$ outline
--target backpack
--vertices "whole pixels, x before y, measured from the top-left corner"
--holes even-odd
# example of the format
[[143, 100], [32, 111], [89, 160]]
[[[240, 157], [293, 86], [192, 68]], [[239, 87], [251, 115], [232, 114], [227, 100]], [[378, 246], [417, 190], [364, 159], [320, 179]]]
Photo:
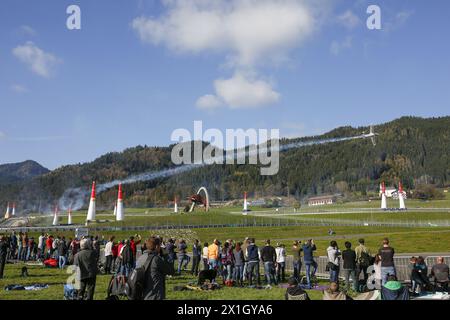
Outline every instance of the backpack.
[[125, 293], [129, 300], [143, 300], [145, 277], [147, 271], [153, 260], [156, 255], [154, 254], [148, 256], [146, 261], [144, 265], [140, 267], [134, 269], [131, 273], [125, 285]]
[[366, 251], [362, 251], [360, 256], [359, 261], [358, 261], [361, 266], [368, 267], [371, 263], [371, 257]]

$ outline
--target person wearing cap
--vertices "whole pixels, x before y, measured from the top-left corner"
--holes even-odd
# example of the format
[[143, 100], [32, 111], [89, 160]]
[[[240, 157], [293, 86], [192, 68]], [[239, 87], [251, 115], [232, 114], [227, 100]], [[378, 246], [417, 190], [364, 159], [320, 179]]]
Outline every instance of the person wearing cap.
[[290, 277], [288, 281], [288, 287], [285, 294], [285, 300], [310, 300], [310, 299], [306, 291], [305, 291], [298, 285], [298, 281], [294, 277]]

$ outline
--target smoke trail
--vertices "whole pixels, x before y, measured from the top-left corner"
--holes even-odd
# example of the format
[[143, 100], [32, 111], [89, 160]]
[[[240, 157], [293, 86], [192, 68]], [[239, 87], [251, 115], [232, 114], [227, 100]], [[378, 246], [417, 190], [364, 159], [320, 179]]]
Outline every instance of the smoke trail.
[[[162, 178], [166, 178], [209, 165], [204, 162], [199, 164], [188, 164], [179, 166], [174, 168], [166, 169], [160, 171], [143, 173], [138, 175], [134, 175], [122, 180], [116, 180], [95, 186], [98, 194], [118, 185], [119, 183], [126, 184], [130, 184], [138, 182], [149, 181]], [[73, 188], [65, 191], [59, 202], [59, 208], [62, 210], [66, 210], [70, 207], [74, 210], [80, 210], [84, 204], [84, 200], [89, 196], [89, 190], [84, 188]], [[363, 135], [358, 136], [337, 138], [332, 138], [320, 140], [302, 141], [288, 144], [280, 147], [280, 151], [286, 151], [292, 149], [315, 145], [339, 142], [367, 138], [367, 137]], [[210, 163], [213, 162], [224, 162], [225, 158], [223, 155], [212, 158]], [[241, 157], [243, 152], [245, 156], [248, 152], [244, 151], [236, 151], [233, 158]], [[269, 151], [265, 148], [260, 148], [255, 152], [260, 153]]]

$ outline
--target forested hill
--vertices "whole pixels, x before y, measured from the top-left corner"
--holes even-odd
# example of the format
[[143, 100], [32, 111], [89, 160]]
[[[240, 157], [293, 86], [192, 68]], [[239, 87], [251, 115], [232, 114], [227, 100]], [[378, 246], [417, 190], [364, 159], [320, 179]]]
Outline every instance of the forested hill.
[[0, 185], [8, 184], [20, 181], [25, 181], [41, 175], [45, 174], [50, 171], [34, 161], [28, 160], [20, 163], [4, 164], [0, 165]]
[[[376, 126], [374, 130], [381, 135], [377, 137], [377, 146], [373, 146], [369, 139], [314, 145], [282, 152], [280, 156], [280, 169], [278, 174], [273, 176], [260, 176], [259, 167], [251, 165], [213, 165], [198, 169], [169, 178], [126, 185], [126, 204], [130, 206], [151, 206], [157, 204], [165, 204], [176, 195], [180, 198], [185, 198], [201, 186], [207, 186], [213, 200], [227, 200], [242, 197], [243, 191], [248, 191], [250, 195], [267, 196], [285, 195], [289, 194], [300, 199], [306, 196], [327, 193], [360, 191], [364, 192], [376, 190], [382, 179], [388, 184], [396, 184], [400, 178], [408, 190], [421, 183], [430, 183], [447, 186], [450, 182], [450, 117], [432, 118], [403, 117], [394, 121]], [[8, 201], [16, 201], [27, 207], [41, 203], [53, 204], [67, 188], [83, 186], [88, 189], [93, 179], [100, 183], [125, 178], [131, 175], [173, 167], [170, 158], [171, 147], [155, 147], [139, 146], [120, 153], [109, 153], [90, 163], [65, 166], [27, 182], [18, 182], [5, 186], [0, 186], [0, 200], [2, 205]], [[369, 127], [341, 127], [320, 136], [297, 139], [284, 139], [281, 143], [286, 144], [302, 140], [318, 140], [327, 138], [360, 135], [363, 131], [368, 133]], [[110, 190], [99, 195], [97, 201], [100, 206], [111, 206], [116, 196], [116, 190]]]

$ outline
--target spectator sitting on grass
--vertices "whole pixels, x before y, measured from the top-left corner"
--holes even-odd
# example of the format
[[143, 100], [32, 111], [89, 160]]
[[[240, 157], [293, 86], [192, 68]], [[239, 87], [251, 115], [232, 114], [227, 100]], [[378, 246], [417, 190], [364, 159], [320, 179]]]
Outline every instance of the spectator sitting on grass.
[[435, 283], [438, 288], [448, 292], [449, 276], [450, 278], [449, 271], [449, 267], [448, 265], [444, 263], [444, 258], [442, 257], [438, 257], [437, 260], [437, 264], [433, 265], [432, 269], [431, 270], [430, 276], [434, 278]]
[[382, 300], [409, 300], [409, 290], [401, 284], [401, 282], [397, 280], [396, 276], [394, 275], [389, 275], [387, 279], [387, 282], [381, 287]]
[[323, 300], [352, 300], [352, 298], [347, 295], [339, 290], [339, 284], [336, 282], [330, 282], [330, 287], [323, 292]]
[[288, 287], [285, 294], [285, 300], [310, 300], [310, 299], [306, 291], [305, 291], [298, 285], [298, 281], [293, 277], [291, 277], [288, 281]]

